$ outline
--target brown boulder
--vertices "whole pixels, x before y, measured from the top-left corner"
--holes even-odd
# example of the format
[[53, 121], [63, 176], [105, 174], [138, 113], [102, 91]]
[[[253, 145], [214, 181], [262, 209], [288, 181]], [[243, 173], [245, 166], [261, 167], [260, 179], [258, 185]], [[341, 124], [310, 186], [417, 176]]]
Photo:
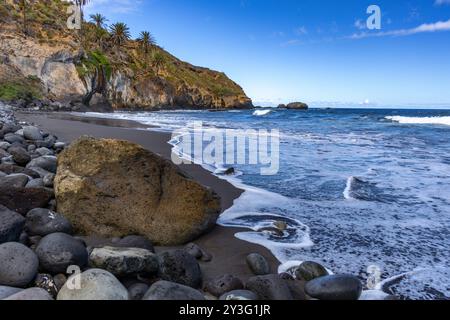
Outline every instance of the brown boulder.
[[97, 235], [109, 237], [120, 237], [132, 234], [144, 235], [155, 244], [164, 245], [178, 245], [191, 241], [214, 226], [220, 212], [220, 200], [214, 192], [189, 178], [170, 162], [136, 144], [125, 141], [84, 137], [74, 142], [59, 155], [57, 174], [55, 180], [55, 191], [59, 212], [70, 220], [77, 231], [89, 235]]

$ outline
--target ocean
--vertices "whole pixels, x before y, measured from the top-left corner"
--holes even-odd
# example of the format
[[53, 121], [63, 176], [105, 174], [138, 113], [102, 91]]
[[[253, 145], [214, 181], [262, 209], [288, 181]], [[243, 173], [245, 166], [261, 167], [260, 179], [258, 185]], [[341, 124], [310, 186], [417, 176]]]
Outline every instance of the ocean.
[[[128, 119], [159, 127], [158, 130], [171, 131], [183, 128], [193, 122], [201, 121], [205, 131], [212, 132], [228, 129], [279, 130], [279, 171], [274, 175], [261, 175], [260, 167], [248, 164], [234, 165], [235, 176], [220, 176], [246, 191], [221, 217], [218, 223], [225, 226], [245, 226], [255, 231], [236, 234], [238, 238], [265, 246], [283, 263], [280, 272], [302, 261], [311, 260], [321, 263], [332, 272], [358, 275], [367, 286], [366, 297], [393, 294], [403, 299], [450, 299], [450, 110], [358, 109], [312, 109], [305, 111], [263, 109], [222, 112], [196, 111], [173, 111], [102, 114], [91, 114], [97, 116]], [[223, 164], [209, 164], [204, 167], [218, 174], [223, 168]], [[274, 222], [287, 226], [283, 232], [274, 232]], [[183, 137], [175, 136], [171, 142], [177, 149]], [[195, 153], [183, 152], [184, 158], [195, 158]], [[192, 135], [201, 134], [193, 130]]]

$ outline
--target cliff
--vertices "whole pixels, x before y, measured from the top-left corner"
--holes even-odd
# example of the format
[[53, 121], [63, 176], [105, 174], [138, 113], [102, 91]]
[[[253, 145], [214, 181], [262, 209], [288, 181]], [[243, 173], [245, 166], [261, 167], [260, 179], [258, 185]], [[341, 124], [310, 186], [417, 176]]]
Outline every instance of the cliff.
[[191, 65], [178, 59], [157, 45], [151, 45], [149, 49], [144, 51], [137, 40], [127, 40], [119, 46], [113, 40], [109, 31], [92, 23], [83, 23], [82, 32], [67, 28], [67, 3], [61, 0], [43, 1], [28, 1], [25, 11], [19, 6], [19, 1], [5, 0], [0, 3], [0, 99], [7, 100], [33, 101], [37, 99], [47, 101], [55, 101], [69, 108], [82, 108], [86, 105], [92, 109], [106, 108], [150, 110], [162, 108], [245, 108], [252, 107], [252, 103], [240, 86], [231, 80], [223, 73]]

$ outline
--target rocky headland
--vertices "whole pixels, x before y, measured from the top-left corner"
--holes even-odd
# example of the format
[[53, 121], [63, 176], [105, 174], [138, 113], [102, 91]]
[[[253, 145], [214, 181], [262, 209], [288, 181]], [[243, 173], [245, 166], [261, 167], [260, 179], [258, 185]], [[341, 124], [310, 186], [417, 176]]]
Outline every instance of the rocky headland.
[[192, 65], [178, 59], [157, 45], [150, 36], [144, 39], [132, 40], [126, 26], [121, 33], [116, 29], [92, 22], [84, 22], [81, 31], [67, 29], [67, 2], [59, 0], [53, 1], [28, 1], [25, 9], [21, 8], [18, 1], [7, 0], [0, 3], [0, 99], [14, 103], [18, 107], [57, 111], [115, 110], [119, 109], [150, 110], [165, 108], [200, 108], [209, 109], [252, 108], [252, 103], [240, 86], [231, 80], [223, 73]]

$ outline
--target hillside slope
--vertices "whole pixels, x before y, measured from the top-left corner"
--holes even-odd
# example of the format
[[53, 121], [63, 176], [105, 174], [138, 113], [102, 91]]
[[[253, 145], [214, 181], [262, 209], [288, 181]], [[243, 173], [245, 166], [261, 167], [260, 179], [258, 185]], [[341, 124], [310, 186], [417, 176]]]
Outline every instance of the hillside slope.
[[82, 32], [67, 29], [67, 3], [60, 0], [30, 0], [25, 11], [21, 10], [19, 1], [5, 0], [0, 3], [0, 100], [25, 100], [42, 99], [60, 102], [69, 107], [85, 105], [95, 108], [131, 109], [186, 108], [245, 108], [252, 107], [252, 103], [240, 86], [231, 80], [223, 73], [191, 65], [178, 59], [157, 45], [152, 45], [146, 53], [136, 40], [129, 40], [119, 46], [113, 42], [108, 29], [84, 22]]

